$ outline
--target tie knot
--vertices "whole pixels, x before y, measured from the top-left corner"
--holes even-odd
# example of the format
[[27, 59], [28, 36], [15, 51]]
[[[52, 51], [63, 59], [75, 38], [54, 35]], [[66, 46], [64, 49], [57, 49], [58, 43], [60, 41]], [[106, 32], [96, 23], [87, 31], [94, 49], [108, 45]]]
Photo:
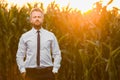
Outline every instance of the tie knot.
[[39, 31], [38, 29], [37, 33], [41, 32]]

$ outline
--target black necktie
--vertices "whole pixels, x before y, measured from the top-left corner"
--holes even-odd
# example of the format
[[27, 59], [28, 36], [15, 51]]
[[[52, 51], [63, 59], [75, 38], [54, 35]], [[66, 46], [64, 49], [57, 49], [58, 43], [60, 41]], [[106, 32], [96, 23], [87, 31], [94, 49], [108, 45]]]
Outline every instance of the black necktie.
[[37, 31], [38, 35], [37, 33], [37, 66], [40, 66], [40, 31]]

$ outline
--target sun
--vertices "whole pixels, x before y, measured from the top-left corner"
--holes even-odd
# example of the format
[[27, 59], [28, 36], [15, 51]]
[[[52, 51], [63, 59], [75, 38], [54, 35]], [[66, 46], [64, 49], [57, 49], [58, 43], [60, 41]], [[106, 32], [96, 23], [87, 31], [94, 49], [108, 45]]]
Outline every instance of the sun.
[[92, 9], [92, 5], [99, 0], [73, 0], [75, 1], [71, 0], [70, 1], [70, 7], [75, 8], [79, 10], [83, 13], [84, 13]]

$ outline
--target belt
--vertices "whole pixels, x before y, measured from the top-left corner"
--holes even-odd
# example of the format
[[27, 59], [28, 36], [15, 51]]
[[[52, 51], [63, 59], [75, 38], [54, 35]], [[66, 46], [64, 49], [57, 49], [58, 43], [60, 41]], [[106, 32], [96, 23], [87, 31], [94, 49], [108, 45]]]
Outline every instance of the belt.
[[54, 68], [51, 66], [49, 67], [40, 67], [30, 68], [26, 68], [26, 71], [33, 71], [36, 70], [34, 71], [39, 70], [52, 70]]
[[36, 67], [38, 68], [26, 68], [26, 72], [28, 76], [36, 75], [37, 74], [41, 74], [48, 73], [52, 72], [53, 67], [46, 67], [42, 68], [38, 67], [40, 68]]

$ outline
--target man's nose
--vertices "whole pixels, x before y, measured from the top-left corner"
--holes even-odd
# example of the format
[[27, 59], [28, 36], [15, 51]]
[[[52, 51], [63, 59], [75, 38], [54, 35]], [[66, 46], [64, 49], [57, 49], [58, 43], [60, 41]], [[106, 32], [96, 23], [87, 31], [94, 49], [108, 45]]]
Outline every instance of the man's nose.
[[36, 17], [36, 19], [39, 19], [39, 17]]
[[36, 17], [36, 20], [39, 20], [41, 18]]

